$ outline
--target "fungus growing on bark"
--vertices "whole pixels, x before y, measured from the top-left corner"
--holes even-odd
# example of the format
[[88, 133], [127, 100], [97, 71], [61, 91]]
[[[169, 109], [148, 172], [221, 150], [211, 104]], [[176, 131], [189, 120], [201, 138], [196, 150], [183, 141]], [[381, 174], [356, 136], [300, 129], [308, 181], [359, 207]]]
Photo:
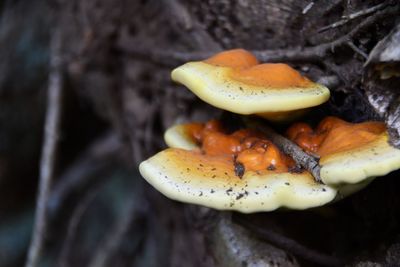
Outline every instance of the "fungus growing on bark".
[[259, 64], [258, 60], [250, 53], [240, 48], [219, 53], [212, 57], [202, 61], [186, 63], [172, 71], [172, 79], [184, 85], [200, 98], [213, 106], [239, 114], [256, 114], [270, 120], [279, 121], [291, 119], [304, 113], [308, 108], [319, 105], [327, 101], [330, 95], [329, 90], [324, 86], [311, 81], [286, 64], [274, 63]]
[[[140, 164], [139, 169], [143, 177], [164, 195], [176, 200], [202, 205], [218, 209], [233, 210], [244, 212], [270, 211], [282, 207], [301, 209], [320, 206], [359, 190], [365, 186], [377, 175], [383, 175], [400, 167], [400, 150], [393, 148], [387, 143], [388, 136], [384, 123], [371, 122], [352, 124], [333, 117], [329, 117], [322, 121], [315, 131], [308, 124], [298, 123], [289, 128], [287, 132], [288, 140], [267, 126], [250, 119], [246, 124], [253, 129], [242, 129], [228, 134], [218, 121], [178, 125], [168, 129], [165, 135], [166, 142], [170, 147]], [[185, 85], [203, 100], [217, 107], [240, 114], [255, 114], [275, 121], [284, 120], [326, 101], [330, 94], [326, 87], [312, 82], [287, 65], [283, 64], [259, 64], [256, 58], [246, 50], [238, 49], [220, 53], [204, 61], [187, 63], [172, 72], [172, 79]], [[293, 158], [281, 152], [291, 154]]]
[[262, 134], [252, 130], [240, 130], [230, 134], [225, 133], [219, 123], [214, 120], [206, 124], [188, 124], [175, 126], [169, 129], [165, 135], [167, 143], [171, 147], [142, 162], [139, 168], [143, 177], [158, 190], [172, 199], [206, 206], [218, 209], [246, 212], [268, 211], [283, 207], [298, 209], [304, 209], [323, 205], [334, 200], [337, 193], [336, 188], [330, 186], [317, 183], [309, 172], [297, 168], [292, 159], [278, 150], [276, 146], [262, 137]]
[[392, 171], [400, 168], [400, 150], [389, 145], [388, 140], [388, 134], [384, 123], [378, 122], [349, 123], [334, 117], [327, 117], [319, 123], [318, 127], [314, 130], [308, 125], [304, 123], [297, 123], [291, 126], [287, 131], [287, 136], [305, 150], [306, 152], [316, 154], [320, 156], [320, 175], [323, 182], [327, 184], [358, 183], [371, 177], [382, 176]]

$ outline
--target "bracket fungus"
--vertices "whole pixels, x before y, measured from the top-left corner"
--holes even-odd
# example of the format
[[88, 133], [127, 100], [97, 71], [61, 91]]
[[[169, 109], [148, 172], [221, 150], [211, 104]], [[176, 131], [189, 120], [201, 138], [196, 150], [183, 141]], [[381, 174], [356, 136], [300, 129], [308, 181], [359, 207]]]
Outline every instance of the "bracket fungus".
[[250, 130], [240, 130], [230, 134], [225, 134], [216, 120], [205, 124], [187, 124], [175, 126], [166, 131], [165, 137], [169, 146], [171, 147], [142, 162], [139, 168], [143, 177], [158, 190], [170, 198], [177, 200], [224, 210], [235, 210], [246, 213], [261, 211], [268, 211], [283, 207], [295, 209], [304, 209], [323, 205], [334, 200], [337, 194], [337, 189], [328, 185], [317, 183], [311, 174], [306, 171], [297, 169], [292, 160], [278, 150], [276, 146], [261, 137], [261, 134]]
[[302, 123], [297, 123], [291, 126], [287, 131], [287, 136], [301, 147], [307, 152], [316, 154], [320, 156], [321, 174], [322, 181], [326, 184], [342, 184], [347, 183], [354, 184], [373, 177], [386, 175], [387, 173], [400, 168], [400, 150], [389, 145], [388, 140], [388, 133], [384, 123], [378, 122], [349, 123], [334, 117], [327, 117], [319, 123], [314, 131], [309, 125]]
[[[303, 209], [321, 206], [353, 193], [365, 187], [374, 177], [384, 175], [400, 167], [400, 151], [388, 144], [388, 133], [384, 123], [379, 122], [349, 123], [334, 117], [326, 117], [314, 130], [306, 123], [296, 123], [289, 127], [286, 132], [288, 139], [266, 126], [254, 127], [247, 123], [252, 129], [241, 129], [228, 133], [219, 121], [213, 120], [206, 123], [192, 123], [173, 126], [166, 131], [164, 137], [169, 148], [142, 162], [139, 167], [140, 172], [147, 181], [167, 197], [177, 200], [223, 210], [236, 210], [245, 213], [274, 210], [281, 207], [296, 209]], [[172, 79], [185, 85], [204, 101], [219, 108], [240, 114], [255, 114], [273, 121], [282, 121], [302, 113], [309, 108], [323, 103], [328, 100], [330, 93], [327, 88], [311, 81], [286, 64], [260, 64], [252, 54], [242, 49], [237, 49], [220, 53], [203, 61], [186, 63], [172, 71]]]
[[308, 171], [298, 168], [292, 159], [283, 153], [272, 143], [263, 137], [263, 134], [252, 129], [241, 129], [229, 134], [225, 132], [218, 121], [213, 120], [206, 123], [192, 123], [173, 126], [166, 131], [165, 138], [169, 148], [144, 161], [140, 166], [140, 171], [144, 178], [158, 190], [172, 199], [224, 210], [236, 210], [244, 213], [273, 210], [282, 207], [297, 209], [303, 209], [320, 206], [344, 197], [365, 187], [374, 177], [384, 175], [400, 167], [400, 150], [392, 147], [387, 143], [388, 135], [384, 124], [379, 122], [368, 122], [353, 124], [334, 117], [326, 117], [315, 130], [305, 123], [294, 123], [286, 132], [287, 136], [307, 152], [320, 156], [321, 176], [324, 184], [318, 183]]
[[308, 108], [319, 105], [327, 101], [330, 96], [330, 92], [325, 86], [312, 82], [288, 65], [280, 63], [268, 63], [260, 64], [254, 55], [244, 49], [236, 49], [219, 53], [203, 61], [189, 62], [173, 70], [171, 75], [173, 80], [184, 85], [205, 102], [222, 109], [244, 115], [255, 114], [273, 121], [284, 121], [303, 114]]

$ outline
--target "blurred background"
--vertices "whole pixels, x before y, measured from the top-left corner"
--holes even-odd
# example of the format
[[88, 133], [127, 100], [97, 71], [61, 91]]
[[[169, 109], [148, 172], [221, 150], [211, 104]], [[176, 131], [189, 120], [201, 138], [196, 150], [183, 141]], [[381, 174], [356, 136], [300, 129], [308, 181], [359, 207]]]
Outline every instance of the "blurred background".
[[[399, 4], [395, 1], [332, 0], [328, 1], [292, 0], [185, 1], [181, 0], [35, 0], [4, 0], [0, 5], [0, 267], [24, 266], [31, 245], [30, 266], [317, 266], [400, 266], [400, 218], [399, 171], [375, 180], [368, 188], [338, 203], [318, 209], [245, 215], [216, 211], [171, 201], [150, 187], [141, 177], [136, 168], [140, 162], [165, 147], [162, 136], [165, 129], [178, 121], [201, 121], [220, 116], [221, 112], [203, 103], [181, 86], [173, 84], [170, 79], [170, 70], [186, 61], [201, 59], [221, 50], [240, 47], [254, 51], [263, 61], [288, 63], [312, 79], [325, 84], [331, 89], [332, 98], [308, 119], [316, 121], [324, 115], [332, 114], [354, 122], [370, 119], [385, 121], [390, 130], [392, 143], [399, 146], [400, 120], [399, 66], [400, 50]], [[37, 209], [37, 196], [40, 183], [45, 202]], [[42, 218], [39, 228], [34, 228], [35, 214]]]

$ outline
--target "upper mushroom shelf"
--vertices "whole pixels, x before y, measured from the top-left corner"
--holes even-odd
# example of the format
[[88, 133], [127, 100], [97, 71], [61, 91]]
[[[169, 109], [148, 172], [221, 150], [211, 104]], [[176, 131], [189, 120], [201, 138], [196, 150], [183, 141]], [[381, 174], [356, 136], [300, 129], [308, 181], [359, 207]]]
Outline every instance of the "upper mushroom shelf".
[[223, 52], [203, 61], [186, 63], [172, 71], [172, 79], [184, 85], [205, 102], [222, 109], [244, 115], [255, 114], [274, 121], [282, 121], [293, 118], [304, 113], [308, 108], [319, 105], [327, 101], [330, 96], [329, 90], [324, 86], [311, 81], [286, 64], [276, 63], [260, 64], [253, 54], [242, 49], [236, 49]]

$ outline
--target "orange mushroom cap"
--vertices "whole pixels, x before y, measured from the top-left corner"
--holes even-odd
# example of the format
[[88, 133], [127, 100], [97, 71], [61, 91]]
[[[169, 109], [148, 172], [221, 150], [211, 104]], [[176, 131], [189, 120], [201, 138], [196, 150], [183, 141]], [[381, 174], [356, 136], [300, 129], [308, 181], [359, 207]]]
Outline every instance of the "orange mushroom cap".
[[204, 101], [219, 108], [241, 114], [257, 114], [272, 120], [285, 120], [289, 117], [293, 117], [294, 113], [301, 114], [308, 108], [321, 104], [328, 100], [330, 94], [327, 88], [311, 81], [286, 64], [276, 63], [259, 64], [256, 58], [249, 52], [242, 49], [236, 49], [223, 52], [203, 61], [187, 63], [173, 70], [172, 75], [173, 80], [183, 84]]
[[327, 185], [323, 185], [315, 182], [313, 177], [307, 172], [299, 174], [295, 173], [278, 173], [270, 171], [257, 172], [246, 171], [241, 179], [236, 174], [231, 160], [218, 156], [208, 156], [198, 152], [174, 148], [168, 148], [140, 164], [139, 169], [144, 178], [159, 191], [169, 198], [222, 210], [235, 210], [246, 213], [264, 211], [270, 211], [282, 207], [297, 209], [304, 209], [323, 205], [333, 200], [336, 195], [336, 189]]
[[400, 150], [390, 146], [388, 143], [388, 134], [384, 123], [378, 122], [349, 123], [338, 118], [332, 117], [327, 117], [312, 131], [310, 126], [307, 127], [304, 123], [292, 125], [287, 131], [287, 136], [301, 147], [307, 152], [316, 154], [320, 156], [321, 174], [321, 178], [323, 182], [329, 184], [352, 183], [357, 183], [375, 176], [381, 176], [400, 168]]
[[[227, 133], [213, 120], [211, 123], [201, 124], [197, 123], [178, 125], [167, 130], [165, 137], [170, 148], [161, 152], [140, 164], [141, 175], [160, 192], [173, 199], [225, 210], [236, 210], [242, 212], [270, 211], [282, 207], [287, 207], [295, 209], [303, 209], [323, 205], [334, 200], [338, 190], [333, 187], [315, 182], [311, 174], [306, 171], [297, 171], [292, 160], [281, 152], [275, 145], [263, 138], [261, 134], [252, 130], [240, 130], [233, 133]], [[212, 138], [214, 147], [210, 148], [207, 143]], [[196, 139], [195, 135], [201, 137]]]
[[254, 55], [247, 51], [243, 49], [232, 49], [234, 50], [230, 50], [222, 52], [221, 52], [203, 61], [206, 63], [213, 65], [222, 67], [243, 68], [248, 68], [256, 65], [260, 63], [258, 61], [257, 59]]

